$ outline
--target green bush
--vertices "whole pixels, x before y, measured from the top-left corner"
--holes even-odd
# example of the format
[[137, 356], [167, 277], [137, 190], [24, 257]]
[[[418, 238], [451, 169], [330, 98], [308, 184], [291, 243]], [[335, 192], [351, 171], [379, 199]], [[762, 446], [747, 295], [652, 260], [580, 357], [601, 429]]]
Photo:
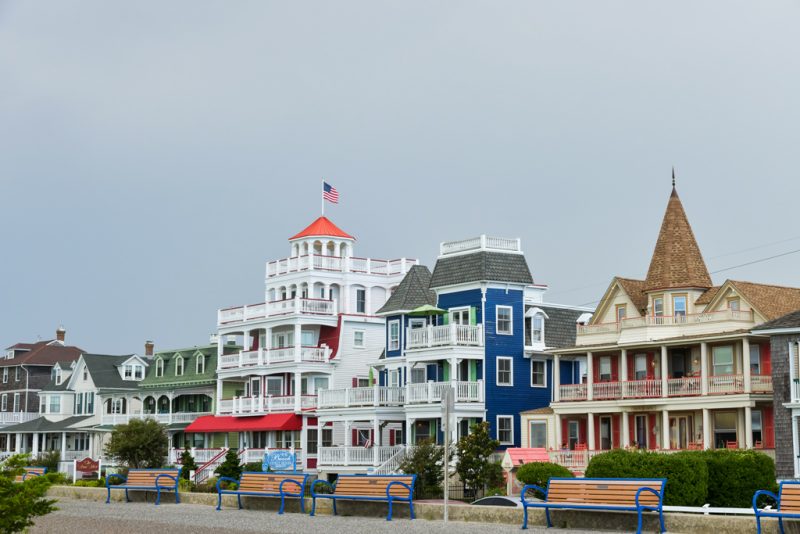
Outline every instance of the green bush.
[[758, 489], [764, 489], [776, 492], [778, 488], [775, 475], [775, 467], [773, 459], [763, 453], [751, 450], [726, 450], [711, 450], [693, 453], [702, 456], [708, 468], [708, 494], [707, 501], [711, 506], [722, 507], [734, 507], [749, 508], [752, 504], [752, 496]]
[[198, 467], [193, 456], [192, 456], [190, 451], [187, 447], [181, 454], [181, 463], [180, 478], [184, 480], [189, 481], [191, 471], [196, 471]]
[[667, 478], [667, 483], [664, 495], [664, 505], [701, 506], [705, 504], [708, 491], [708, 469], [705, 462], [698, 453], [692, 451], [669, 454], [645, 451], [630, 451], [617, 449], [595, 456], [590, 462], [585, 472], [586, 478]]
[[23, 531], [35, 523], [32, 518], [45, 515], [55, 510], [55, 500], [44, 499], [50, 483], [47, 477], [32, 477], [21, 483], [14, 483], [12, 478], [4, 473], [0, 478], [0, 533], [11, 533]]
[[71, 479], [68, 479], [67, 474], [56, 471], [51, 472], [49, 471], [44, 475], [52, 485], [66, 485], [71, 484]]
[[432, 440], [424, 440], [417, 446], [401, 461], [399, 468], [400, 473], [417, 475], [415, 487], [415, 498], [422, 499], [441, 498], [443, 494], [442, 484], [444, 477], [442, 460], [444, 455], [443, 447], [438, 447]]
[[249, 462], [244, 465], [243, 469], [244, 471], [253, 472], [260, 472], [262, 471], [263, 463], [261, 462]]
[[80, 479], [75, 481], [74, 486], [81, 487], [105, 487], [105, 481], [104, 477], [99, 479]]
[[34, 458], [31, 459], [31, 465], [46, 467], [48, 473], [54, 473], [58, 471], [60, 459], [60, 451], [49, 451], [40, 453]]
[[228, 477], [238, 480], [241, 476], [242, 470], [242, 466], [239, 461], [238, 453], [236, 449], [231, 448], [227, 452], [224, 461], [219, 465], [215, 471], [215, 474], [219, 477]]
[[[575, 477], [567, 468], [557, 464], [546, 462], [534, 462], [523, 465], [516, 470], [516, 479], [524, 485], [533, 484], [546, 489], [550, 478], [555, 477]], [[543, 492], [535, 491], [535, 496], [540, 499], [544, 497]]]

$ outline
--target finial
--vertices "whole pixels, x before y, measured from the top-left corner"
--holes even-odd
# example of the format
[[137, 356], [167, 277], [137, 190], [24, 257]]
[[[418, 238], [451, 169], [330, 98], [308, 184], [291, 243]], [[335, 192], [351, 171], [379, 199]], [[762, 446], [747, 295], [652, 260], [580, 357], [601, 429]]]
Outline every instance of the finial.
[[673, 165], [672, 170], [672, 186], [674, 189], [676, 184], [675, 175], [675, 170]]

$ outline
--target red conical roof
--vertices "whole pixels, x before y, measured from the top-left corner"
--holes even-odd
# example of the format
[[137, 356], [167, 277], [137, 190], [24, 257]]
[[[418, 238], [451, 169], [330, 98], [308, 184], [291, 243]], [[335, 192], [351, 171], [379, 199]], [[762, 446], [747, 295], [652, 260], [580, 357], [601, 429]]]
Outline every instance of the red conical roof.
[[303, 230], [295, 235], [289, 238], [289, 241], [305, 237], [316, 236], [321, 236], [336, 237], [355, 240], [355, 238], [342, 230], [324, 216], [321, 216]]

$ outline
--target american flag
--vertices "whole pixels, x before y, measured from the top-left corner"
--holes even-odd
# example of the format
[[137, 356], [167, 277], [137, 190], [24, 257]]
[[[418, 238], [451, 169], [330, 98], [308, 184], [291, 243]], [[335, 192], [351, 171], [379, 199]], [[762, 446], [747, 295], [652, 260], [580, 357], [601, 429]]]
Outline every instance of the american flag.
[[339, 194], [337, 190], [332, 186], [326, 182], [323, 182], [323, 199], [324, 199], [332, 203], [338, 204], [339, 198]]

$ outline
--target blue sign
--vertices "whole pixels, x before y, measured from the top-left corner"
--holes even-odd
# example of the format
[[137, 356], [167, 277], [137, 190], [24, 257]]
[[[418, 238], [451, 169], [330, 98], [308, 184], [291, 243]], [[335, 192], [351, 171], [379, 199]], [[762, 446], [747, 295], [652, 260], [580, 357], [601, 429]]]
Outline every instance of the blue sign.
[[263, 471], [296, 471], [296, 454], [286, 450], [276, 450], [271, 452], [265, 452], [262, 468]]

